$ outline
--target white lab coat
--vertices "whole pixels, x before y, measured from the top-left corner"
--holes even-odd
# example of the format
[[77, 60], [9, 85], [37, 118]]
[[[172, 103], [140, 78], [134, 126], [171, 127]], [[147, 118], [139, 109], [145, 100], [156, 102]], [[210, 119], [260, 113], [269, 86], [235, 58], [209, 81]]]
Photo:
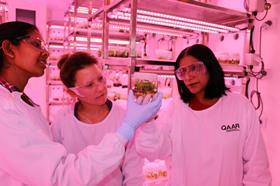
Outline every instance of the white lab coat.
[[[75, 107], [72, 105], [67, 106], [63, 109], [58, 112], [51, 126], [53, 136], [54, 140], [64, 145], [68, 152], [76, 154], [84, 148], [89, 145], [96, 145], [100, 143], [100, 142], [107, 133], [112, 133], [117, 131], [120, 126], [124, 116], [125, 110], [118, 105], [117, 103], [113, 102], [112, 107], [110, 111], [106, 117], [101, 121], [97, 123], [93, 124], [87, 124], [77, 119], [74, 114]], [[123, 161], [117, 169], [107, 176], [99, 183], [95, 186], [138, 186], [142, 186], [144, 181], [144, 177], [142, 172], [143, 164], [144, 164], [143, 159], [136, 152], [134, 144], [132, 140], [126, 147], [125, 155]]]
[[207, 109], [199, 111], [192, 110], [189, 106], [178, 99], [174, 101], [167, 110], [161, 113], [159, 119], [142, 127], [136, 140], [136, 148], [142, 155], [151, 159], [160, 158], [165, 158], [170, 159], [170, 164], [171, 172], [170, 181], [172, 186], [203, 186], [207, 185], [212, 186], [269, 186], [271, 183], [271, 177], [268, 165], [268, 161], [261, 133], [257, 115], [254, 109], [247, 99], [240, 95], [228, 93], [229, 95], [221, 97], [216, 104]]
[[48, 124], [42, 115], [39, 108], [30, 106], [21, 100], [19, 91], [11, 93], [0, 85], [0, 176], [0, 186], [21, 186], [25, 185], [30, 186], [79, 186], [97, 183], [117, 168], [121, 162], [125, 151], [124, 147], [126, 140], [116, 133], [112, 133], [105, 136], [101, 143], [95, 146], [89, 146], [76, 155], [67, 153], [66, 149], [61, 144], [53, 142], [50, 133]]

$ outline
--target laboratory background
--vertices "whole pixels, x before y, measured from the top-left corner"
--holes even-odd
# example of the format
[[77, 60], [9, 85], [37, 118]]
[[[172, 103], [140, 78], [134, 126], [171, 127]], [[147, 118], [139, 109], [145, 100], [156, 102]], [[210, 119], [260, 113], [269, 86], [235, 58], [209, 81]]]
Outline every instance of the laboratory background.
[[[280, 101], [279, 97], [280, 63], [279, 49], [280, 37], [280, 0], [137, 0], [0, 0], [0, 23], [17, 20], [34, 24], [38, 27], [43, 36], [50, 54], [46, 71], [43, 77], [31, 79], [25, 91], [34, 101], [40, 105], [43, 113], [51, 124], [56, 113], [65, 106], [71, 104], [74, 100], [66, 91], [59, 77], [59, 70], [57, 66], [58, 59], [65, 53], [76, 51], [86, 51], [96, 56], [101, 63], [107, 80], [108, 97], [125, 108], [128, 90], [132, 80], [133, 74], [138, 72], [156, 74], [157, 90], [163, 93], [163, 109], [178, 94], [174, 72], [174, 63], [180, 51], [189, 46], [199, 43], [209, 46], [214, 52], [225, 73], [225, 82], [232, 92], [244, 95], [251, 101], [257, 111], [269, 159], [273, 186], [280, 186], [280, 119], [279, 115]], [[147, 184], [159, 184], [167, 180], [169, 175], [168, 168], [163, 160], [150, 161], [146, 160], [143, 171]]]

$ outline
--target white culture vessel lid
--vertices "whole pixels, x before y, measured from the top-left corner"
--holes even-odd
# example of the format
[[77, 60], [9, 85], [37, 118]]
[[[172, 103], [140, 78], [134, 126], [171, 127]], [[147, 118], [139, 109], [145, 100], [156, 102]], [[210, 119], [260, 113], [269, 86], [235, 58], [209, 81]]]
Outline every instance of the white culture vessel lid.
[[153, 81], [157, 81], [157, 74], [150, 73], [146, 73], [136, 72], [132, 75], [134, 79], [143, 80]]

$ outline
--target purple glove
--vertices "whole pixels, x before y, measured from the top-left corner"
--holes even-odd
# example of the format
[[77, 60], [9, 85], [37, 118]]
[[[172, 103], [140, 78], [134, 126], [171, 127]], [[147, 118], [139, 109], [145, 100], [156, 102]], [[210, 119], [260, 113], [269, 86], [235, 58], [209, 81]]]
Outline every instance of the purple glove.
[[122, 136], [128, 140], [132, 138], [136, 129], [142, 124], [148, 121], [154, 117], [155, 117], [161, 106], [162, 102], [162, 94], [160, 93], [155, 94], [151, 102], [141, 105], [136, 103], [136, 99], [131, 90], [129, 92], [127, 103], [127, 111], [121, 126], [118, 130], [118, 133]]

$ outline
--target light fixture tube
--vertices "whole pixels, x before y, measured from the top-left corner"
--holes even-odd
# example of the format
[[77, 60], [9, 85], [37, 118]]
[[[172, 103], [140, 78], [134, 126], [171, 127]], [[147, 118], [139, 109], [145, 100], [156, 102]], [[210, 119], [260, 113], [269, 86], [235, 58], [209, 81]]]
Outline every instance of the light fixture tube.
[[[77, 11], [78, 13], [87, 14], [89, 13], [89, 9], [87, 7], [83, 7], [79, 6], [77, 9]], [[74, 12], [74, 6], [72, 5], [69, 11], [72, 12]], [[96, 12], [97, 10], [98, 9], [94, 8], [92, 9], [92, 13]]]
[[[210, 27], [225, 29], [231, 31], [235, 32], [240, 30], [237, 28], [227, 26], [223, 25], [216, 24], [202, 21], [200, 21], [192, 19], [186, 18], [175, 16], [170, 15], [166, 14], [159, 13], [143, 10], [139, 9], [138, 11], [137, 9], [137, 13], [154, 17], [158, 17], [180, 21], [191, 23], [202, 25]], [[126, 12], [130, 13], [130, 8], [124, 8], [123, 11]]]
[[[192, 28], [192, 27], [198, 29], [210, 30], [220, 32], [226, 33], [230, 31], [227, 30], [218, 28], [214, 28], [206, 26], [190, 23], [183, 22], [171, 20], [159, 18], [158, 17], [154, 17], [142, 15], [137, 15], [137, 18], [145, 20], [149, 20], [162, 23], [162, 24], [167, 26], [170, 25], [175, 25], [175, 26], [176, 27], [180, 27], [176, 25], [184, 26]], [[130, 13], [124, 13], [124, 16], [130, 17]], [[123, 13], [118, 12], [117, 14], [118, 14], [122, 15]], [[169, 25], [166, 25], [167, 24]]]
[[54, 48], [63, 49], [64, 47], [65, 46], [57, 45], [49, 45], [49, 48]]
[[[148, 20], [137, 18], [138, 23], [139, 22], [152, 24], [161, 26], [165, 26], [186, 29], [192, 30], [205, 32], [212, 33], [218, 33], [218, 31], [208, 30], [210, 29], [204, 28], [206, 29], [201, 28], [191, 27], [192, 26], [187, 26], [172, 24], [165, 23], [156, 21]], [[126, 16], [116, 15], [111, 14], [113, 15], [110, 15], [111, 18], [116, 19], [120, 19], [128, 21], [130, 20], [130, 17]]]
[[[119, 40], [113, 39], [109, 39], [109, 43], [112, 44], [127, 45], [129, 44], [129, 41], [125, 40]], [[85, 42], [89, 41], [88, 40], [86, 37], [76, 37], [76, 41]], [[102, 39], [100, 38], [91, 38], [90, 41], [93, 42], [98, 43], [102, 43]], [[75, 39], [72, 37], [69, 39], [72, 41]]]
[[64, 29], [64, 26], [58, 25], [49, 25], [49, 29]]

